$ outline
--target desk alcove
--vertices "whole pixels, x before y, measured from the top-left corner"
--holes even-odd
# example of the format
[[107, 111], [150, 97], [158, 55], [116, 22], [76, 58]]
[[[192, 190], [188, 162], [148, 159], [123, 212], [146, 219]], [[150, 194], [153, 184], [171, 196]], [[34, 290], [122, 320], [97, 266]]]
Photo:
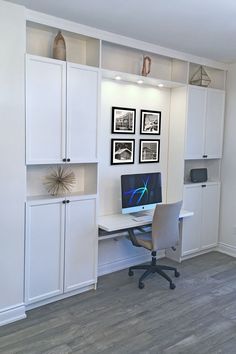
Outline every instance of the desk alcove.
[[[99, 244], [108, 240], [114, 240], [118, 242], [123, 238], [129, 238], [129, 230], [132, 230], [138, 227], [150, 227], [153, 213], [153, 211], [150, 211], [150, 221], [135, 221], [133, 216], [130, 214], [123, 214], [119, 213], [115, 214], [100, 216], [98, 219], [99, 234], [98, 241], [99, 239]], [[182, 245], [182, 226], [186, 218], [193, 216], [193, 212], [182, 209], [181, 210], [179, 218], [180, 224], [180, 240], [178, 245], [175, 251], [159, 252], [159, 258], [166, 256], [177, 261], [182, 261], [180, 256]], [[104, 268], [99, 270], [101, 274], [105, 274], [106, 270]], [[147, 251], [147, 261], [150, 256]]]

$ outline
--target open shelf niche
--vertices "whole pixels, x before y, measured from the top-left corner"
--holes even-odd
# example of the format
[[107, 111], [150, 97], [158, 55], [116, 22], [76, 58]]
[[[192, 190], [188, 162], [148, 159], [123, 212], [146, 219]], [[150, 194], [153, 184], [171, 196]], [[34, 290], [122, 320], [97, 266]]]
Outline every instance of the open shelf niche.
[[219, 182], [220, 180], [220, 168], [221, 160], [219, 159], [210, 159], [206, 160], [185, 160], [184, 179], [184, 184], [189, 184], [193, 183], [190, 179], [190, 171], [191, 169], [202, 168], [207, 168], [208, 178], [207, 182]]
[[[95, 163], [87, 164], [72, 164], [68, 165], [70, 169], [74, 172], [76, 178], [76, 182], [73, 187], [70, 193], [65, 196], [72, 196], [76, 195], [80, 196], [95, 195], [97, 192], [97, 164]], [[27, 200], [46, 198], [55, 198], [49, 194], [44, 184], [44, 180], [45, 176], [49, 175], [52, 170], [59, 166], [68, 166], [64, 164], [62, 165], [33, 165], [27, 166]]]
[[[67, 61], [79, 64], [92, 66], [99, 67], [100, 49], [100, 41], [97, 39], [75, 33], [70, 32], [62, 30], [62, 34], [66, 43], [66, 55]], [[52, 58], [53, 46], [54, 39], [57, 34], [59, 29], [27, 21], [26, 36], [27, 53], [31, 54], [51, 58]]]
[[110, 42], [102, 41], [102, 68], [108, 70], [116, 72], [131, 74], [136, 75], [141, 75], [142, 68], [143, 62], [143, 57], [148, 55], [151, 59], [151, 71], [147, 78], [161, 79], [160, 80], [172, 81], [184, 84], [187, 84], [188, 80], [188, 62], [181, 60], [160, 55], [124, 46], [111, 43]]
[[[203, 66], [203, 67], [211, 80], [211, 82], [209, 86], [207, 87], [211, 88], [224, 90], [225, 88], [226, 75], [226, 71], [214, 68], [213, 67]], [[197, 72], [201, 65], [194, 63], [190, 63], [189, 66], [189, 84], [194, 74]]]

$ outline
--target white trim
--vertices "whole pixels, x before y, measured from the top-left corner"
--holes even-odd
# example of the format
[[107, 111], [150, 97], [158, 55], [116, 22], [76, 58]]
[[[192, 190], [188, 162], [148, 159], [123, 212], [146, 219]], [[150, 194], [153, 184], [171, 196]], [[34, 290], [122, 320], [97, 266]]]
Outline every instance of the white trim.
[[222, 253], [226, 254], [233, 257], [236, 257], [236, 246], [234, 246], [221, 242], [218, 243], [217, 251], [221, 252]]
[[211, 252], [216, 251], [218, 251], [218, 248], [216, 247], [212, 247], [210, 248], [202, 249], [202, 250], [194, 252], [187, 254], [186, 254], [183, 256], [181, 256], [180, 261], [181, 262], [188, 259], [198, 256]]
[[25, 306], [23, 305], [19, 305], [19, 306], [12, 308], [7, 308], [0, 312], [0, 326], [1, 326], [26, 318], [25, 310]]
[[229, 65], [224, 63], [209, 59], [189, 54], [153, 44], [128, 37], [105, 31], [95, 28], [67, 20], [42, 13], [32, 10], [26, 9], [26, 20], [40, 24], [72, 32], [82, 34], [80, 35], [90, 36], [96, 39], [110, 42], [146, 51], [181, 60], [187, 61], [212, 67], [223, 70], [228, 70]]
[[86, 286], [82, 288], [66, 293], [59, 295], [46, 299], [34, 303], [28, 304], [26, 306], [26, 311], [39, 307], [43, 306], [47, 304], [62, 300], [82, 293], [91, 290], [96, 290], [97, 285], [95, 282], [94, 284]]
[[[151, 258], [150, 254], [147, 255], [137, 256], [126, 259], [116, 261], [109, 263], [107, 263], [102, 265], [98, 265], [98, 276], [100, 276], [124, 269], [128, 268], [128, 267], [147, 262], [150, 262]], [[160, 251], [156, 254], [158, 259], [166, 257], [165, 256], [165, 251]]]

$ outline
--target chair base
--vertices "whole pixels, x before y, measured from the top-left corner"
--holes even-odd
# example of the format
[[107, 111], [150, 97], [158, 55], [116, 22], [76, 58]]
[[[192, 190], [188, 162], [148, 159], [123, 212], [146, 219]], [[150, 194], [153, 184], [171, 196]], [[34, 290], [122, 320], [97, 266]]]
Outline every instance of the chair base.
[[169, 266], [156, 264], [156, 253], [154, 250], [152, 253], [152, 259], [151, 264], [145, 265], [139, 265], [130, 267], [129, 270], [128, 274], [129, 276], [133, 276], [134, 274], [133, 270], [139, 269], [140, 270], [145, 270], [145, 271], [139, 279], [138, 288], [143, 289], [145, 285], [144, 286], [143, 280], [149, 276], [150, 274], [157, 273], [167, 280], [169, 283], [170, 289], [175, 289], [175, 285], [172, 280], [164, 271], [165, 270], [169, 270], [174, 271], [175, 278], [180, 276], [180, 274], [175, 267], [171, 267]]

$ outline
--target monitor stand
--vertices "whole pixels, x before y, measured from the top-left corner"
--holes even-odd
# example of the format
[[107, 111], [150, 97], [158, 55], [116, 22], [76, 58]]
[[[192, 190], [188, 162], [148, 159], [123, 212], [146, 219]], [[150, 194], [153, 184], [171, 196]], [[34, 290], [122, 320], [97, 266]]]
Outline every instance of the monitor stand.
[[148, 222], [146, 221], [151, 222], [152, 220], [153, 214], [153, 210], [150, 210], [146, 211], [141, 211], [133, 213], [130, 213], [130, 216], [131, 214], [133, 220], [137, 222]]
[[141, 218], [147, 216], [151, 215], [150, 214], [150, 211], [138, 211], [140, 212], [136, 212], [130, 213], [130, 215], [136, 218], [140, 218], [139, 217]]

